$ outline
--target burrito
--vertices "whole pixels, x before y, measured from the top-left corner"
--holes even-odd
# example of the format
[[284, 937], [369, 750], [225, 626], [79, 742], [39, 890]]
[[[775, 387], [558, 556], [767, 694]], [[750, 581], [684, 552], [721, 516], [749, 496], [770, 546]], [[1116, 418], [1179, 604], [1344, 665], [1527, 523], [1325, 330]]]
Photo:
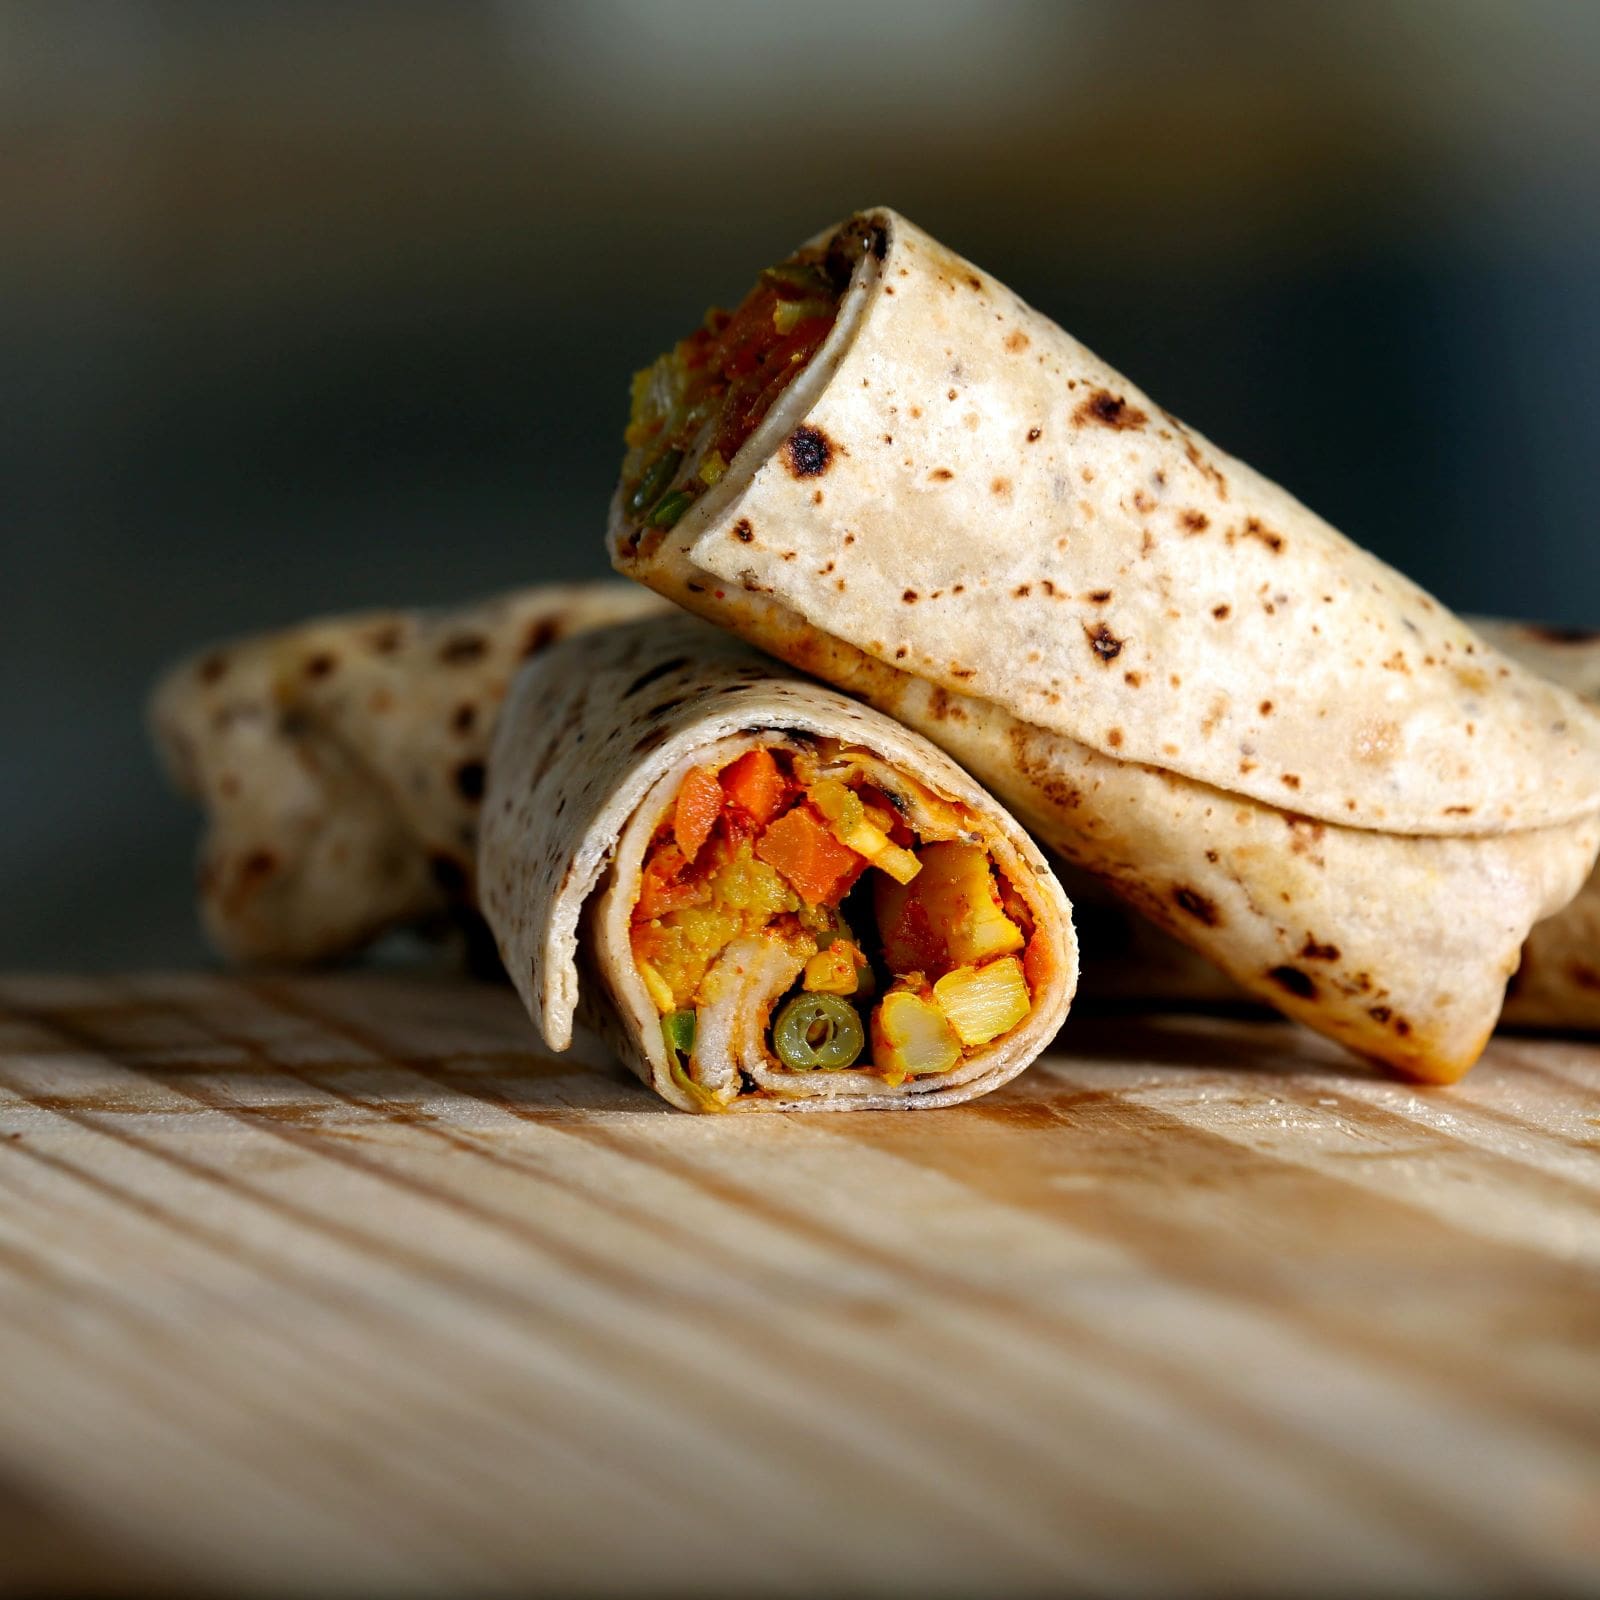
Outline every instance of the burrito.
[[152, 696], [149, 719], [157, 748], [176, 787], [201, 803], [209, 818], [197, 865], [201, 916], [209, 938], [225, 957], [240, 962], [301, 963], [347, 956], [389, 929], [470, 915], [473, 902], [476, 830], [485, 784], [485, 757], [499, 703], [518, 664], [572, 633], [670, 609], [638, 586], [609, 582], [521, 591], [475, 605], [435, 612], [387, 611], [336, 617], [212, 647], [167, 672]]
[[697, 620], [679, 614], [579, 635], [527, 666], [515, 682], [494, 733], [478, 863], [484, 910], [507, 970], [551, 1050], [568, 1048], [577, 1015], [599, 1027], [642, 1081], [686, 1111], [910, 1109], [962, 1103], [1014, 1077], [1046, 1046], [1065, 1017], [1076, 984], [1077, 952], [1067, 900], [1036, 845], [1013, 819], [942, 752], [890, 719], [785, 669]]
[[1361, 1053], [1423, 1080], [1456, 1080], [1482, 1051], [1528, 928], [1572, 899], [1600, 846], [1600, 726], [1571, 695], [1516, 666], [1409, 580], [1350, 542], [1283, 490], [1209, 443], [1003, 286], [891, 211], [860, 214], [766, 271], [735, 312], [718, 312], [635, 379], [625, 458], [610, 514], [609, 547], [616, 567], [796, 666], [847, 689], [939, 742], [1049, 844], [1265, 1000]]
[[[1113, 1001], [1134, 1004], [1229, 1004], [1249, 998], [1221, 971], [1138, 916], [1089, 876], [1064, 869], [1062, 878], [1072, 901], [1084, 953], [1079, 994], [1084, 1001]], [[1588, 1031], [1600, 1030], [1600, 871], [1595, 871], [1565, 907], [1534, 926], [1522, 950], [1521, 961], [1507, 984], [1501, 1021], [1516, 1027]], [[1508, 655], [1592, 703], [1600, 703], [1600, 634], [1487, 619], [1472, 619], [1478, 632]]]

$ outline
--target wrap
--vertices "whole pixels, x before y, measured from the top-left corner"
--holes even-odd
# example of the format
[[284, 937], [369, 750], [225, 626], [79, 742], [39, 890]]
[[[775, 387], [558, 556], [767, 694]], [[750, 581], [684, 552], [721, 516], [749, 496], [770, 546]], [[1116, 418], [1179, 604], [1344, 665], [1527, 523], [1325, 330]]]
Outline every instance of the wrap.
[[1280, 488], [1210, 444], [1004, 287], [888, 209], [863, 213], [768, 274], [733, 317], [717, 316], [636, 381], [627, 455], [608, 538], [615, 566], [797, 666], [856, 693], [942, 744], [1053, 846], [1263, 999], [1356, 1050], [1419, 1078], [1452, 1081], [1481, 1053], [1527, 930], [1577, 892], [1600, 844], [1600, 725], [1568, 694], [1511, 663], [1426, 593], [1331, 528]]
[[[1129, 914], [1125, 906], [1086, 875], [1068, 871], [1063, 877], [1073, 902], [1085, 952], [1080, 991], [1083, 999], [1155, 1003], [1232, 1003], [1247, 997], [1224, 973], [1141, 918]], [[1567, 905], [1532, 928], [1506, 989], [1501, 1022], [1525, 1028], [1600, 1031], [1600, 870], [1596, 870]], [[1506, 654], [1592, 703], [1600, 703], [1600, 634], [1490, 619], [1474, 619], [1474, 628]]]
[[169, 670], [153, 692], [149, 716], [153, 736], [173, 783], [203, 806], [209, 819], [198, 860], [199, 909], [210, 940], [229, 960], [296, 964], [350, 954], [384, 931], [463, 911], [473, 903], [476, 832], [489, 739], [500, 702], [517, 664], [571, 633], [670, 608], [634, 585], [608, 583], [530, 589], [444, 612], [382, 611], [335, 617], [216, 646]]
[[1077, 979], [1077, 952], [1067, 900], [1037, 847], [1009, 815], [942, 752], [888, 718], [786, 669], [681, 613], [579, 636], [529, 664], [515, 683], [494, 735], [478, 863], [484, 910], [507, 970], [551, 1050], [567, 1049], [580, 1004], [639, 1077], [672, 1105], [691, 1111], [903, 1109], [962, 1103], [1009, 1080], [1041, 1052], [1065, 1017]]

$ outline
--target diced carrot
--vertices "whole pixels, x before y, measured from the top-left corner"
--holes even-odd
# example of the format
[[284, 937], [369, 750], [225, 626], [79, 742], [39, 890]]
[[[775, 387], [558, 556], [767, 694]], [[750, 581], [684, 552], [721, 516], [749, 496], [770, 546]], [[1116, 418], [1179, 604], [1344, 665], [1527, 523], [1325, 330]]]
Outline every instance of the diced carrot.
[[880, 874], [873, 881], [875, 914], [885, 962], [893, 973], [940, 971], [949, 965], [949, 953], [945, 935], [931, 924], [926, 908], [911, 888]]
[[762, 747], [747, 752], [720, 773], [721, 785], [729, 801], [744, 811], [759, 824], [764, 825], [775, 817], [785, 798], [789, 785], [770, 750]]
[[639, 896], [634, 909], [634, 920], [649, 920], [673, 910], [703, 903], [710, 899], [711, 889], [704, 877], [690, 877], [690, 865], [676, 844], [666, 841], [656, 849], [644, 869]]
[[724, 794], [715, 774], [707, 768], [694, 768], [687, 774], [679, 790], [674, 809], [673, 832], [678, 847], [687, 863], [693, 863], [713, 828], [724, 804]]
[[837, 841], [823, 821], [806, 806], [797, 806], [769, 826], [756, 844], [756, 855], [777, 870], [808, 905], [833, 904], [840, 900], [867, 865], [866, 859]]
[[1031, 909], [1002, 869], [995, 874], [1001, 905], [1006, 917], [1018, 926], [1026, 939], [1031, 939], [1034, 929], [1034, 922]]
[[1028, 942], [1023, 958], [1023, 972], [1031, 994], [1037, 997], [1047, 982], [1050, 965], [1050, 951], [1048, 942], [1042, 933], [1036, 933]]

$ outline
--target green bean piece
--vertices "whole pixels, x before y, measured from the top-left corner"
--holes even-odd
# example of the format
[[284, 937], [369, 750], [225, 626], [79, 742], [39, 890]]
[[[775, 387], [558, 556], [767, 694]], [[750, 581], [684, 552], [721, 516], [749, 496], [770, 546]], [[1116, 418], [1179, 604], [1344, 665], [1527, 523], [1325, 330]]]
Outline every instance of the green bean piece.
[[642, 514], [659, 499], [669, 486], [683, 463], [683, 451], [670, 448], [656, 459], [645, 472], [628, 503], [630, 513], [637, 516]]
[[825, 273], [812, 264], [784, 263], [764, 269], [760, 274], [762, 282], [779, 293], [781, 298], [827, 298], [830, 311], [835, 297], [833, 287]]
[[693, 502], [695, 495], [687, 490], [678, 490], [666, 496], [655, 508], [649, 518], [650, 526], [666, 529], [672, 528]]
[[864, 1048], [865, 1040], [861, 1021], [855, 1009], [841, 996], [822, 993], [805, 993], [792, 998], [780, 1011], [773, 1028], [773, 1047], [781, 1062], [791, 1070], [838, 1069], [853, 1066]]
[[696, 1012], [692, 1009], [682, 1009], [662, 1017], [662, 1029], [665, 1042], [670, 1050], [686, 1055], [693, 1051], [696, 1034]]

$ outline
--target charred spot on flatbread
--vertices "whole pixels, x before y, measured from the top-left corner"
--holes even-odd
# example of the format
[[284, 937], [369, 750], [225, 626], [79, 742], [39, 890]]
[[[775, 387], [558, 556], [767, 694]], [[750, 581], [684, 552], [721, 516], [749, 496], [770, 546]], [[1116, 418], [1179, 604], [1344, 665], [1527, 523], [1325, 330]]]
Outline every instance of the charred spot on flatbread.
[[1072, 414], [1074, 425], [1099, 425], [1118, 430], [1140, 430], [1149, 422], [1146, 413], [1130, 404], [1122, 397], [1102, 388], [1095, 390], [1077, 405]]
[[545, 649], [559, 637], [561, 629], [555, 619], [545, 618], [535, 623], [528, 631], [521, 648], [521, 658], [525, 660], [539, 653]]
[[481, 802], [484, 793], [486, 776], [484, 762], [477, 760], [460, 763], [454, 774], [455, 785], [461, 797], [471, 803]]
[[1218, 927], [1222, 920], [1218, 908], [1211, 899], [1190, 886], [1178, 885], [1172, 891], [1172, 897], [1176, 905], [1187, 914], [1208, 927]]
[[479, 634], [461, 634], [448, 640], [440, 647], [439, 660], [446, 665], [462, 665], [479, 660], [486, 654], [488, 648], [487, 641]]
[[1293, 965], [1283, 964], [1267, 970], [1266, 977], [1290, 995], [1303, 1000], [1315, 1000], [1319, 994], [1317, 984], [1311, 976]]
[[1600, 641], [1600, 631], [1587, 628], [1537, 624], [1527, 626], [1525, 631], [1534, 638], [1548, 643], [1560, 645], [1583, 645]]
[[1116, 636], [1105, 622], [1100, 622], [1092, 626], [1085, 624], [1084, 631], [1089, 644], [1097, 659], [1103, 664], [1108, 664], [1118, 656], [1124, 647], [1124, 641]]
[[656, 664], [639, 675], [623, 692], [620, 698], [624, 700], [629, 699], [653, 683], [673, 672], [683, 668], [688, 664], [686, 657], [674, 657]]
[[794, 477], [799, 478], [819, 476], [828, 470], [833, 458], [833, 444], [822, 431], [804, 423], [795, 429], [786, 442], [784, 456], [787, 466]]

